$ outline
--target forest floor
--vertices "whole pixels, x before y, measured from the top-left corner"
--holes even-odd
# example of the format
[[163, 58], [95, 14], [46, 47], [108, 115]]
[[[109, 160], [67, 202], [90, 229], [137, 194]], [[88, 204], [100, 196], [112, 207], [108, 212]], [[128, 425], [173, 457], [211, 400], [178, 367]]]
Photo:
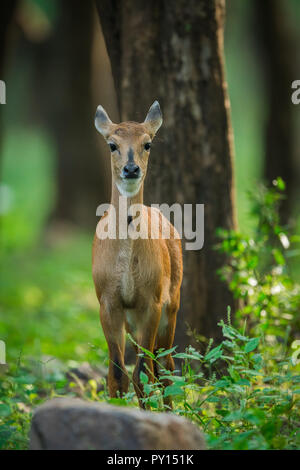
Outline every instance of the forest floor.
[[[99, 323], [99, 310], [91, 275], [91, 263], [86, 262], [91, 258], [91, 239], [85, 233], [66, 238], [49, 240], [37, 249], [4, 254], [1, 260], [6, 269], [0, 288], [1, 304], [0, 338], [6, 342], [6, 360], [9, 370], [2, 375], [0, 389], [0, 449], [28, 449], [29, 431], [32, 414], [36, 406], [55, 396], [78, 396], [87, 400], [102, 401], [124, 406], [138, 406], [132, 385], [125, 400], [116, 399], [110, 400], [106, 388], [105, 371], [108, 365], [107, 346]], [[229, 374], [223, 383], [214, 376], [201, 387], [195, 384], [201, 376], [186, 368], [169, 391], [175, 397], [175, 412], [189, 417], [205, 430], [210, 448], [232, 448], [236, 449], [259, 448], [300, 448], [299, 426], [300, 422], [298, 398], [300, 377], [296, 371], [287, 370], [278, 382], [278, 370], [273, 372], [277, 382], [265, 388], [270, 379], [268, 370], [260, 371], [261, 356], [254, 351], [258, 344], [258, 340], [241, 337], [241, 345], [237, 336], [233, 348], [235, 356], [244, 359], [236, 368], [229, 368]], [[212, 363], [221, 356], [222, 350], [214, 347], [206, 356], [207, 362]], [[275, 397], [281, 408], [269, 411], [268, 407], [271, 399], [273, 404]], [[86, 379], [78, 379], [78, 370], [90, 370]], [[283, 426], [287, 429], [286, 436], [278, 436], [278, 430]], [[189, 351], [185, 358], [197, 358], [197, 352]], [[155, 402], [151, 404], [153, 411], [161, 411]], [[243, 379], [239, 375], [238, 368], [244, 367]], [[249, 406], [242, 410], [246, 396]], [[220, 406], [227, 402], [228, 406], [225, 411]], [[256, 394], [258, 398], [254, 404], [252, 397]], [[198, 399], [192, 399], [192, 393], [198, 395]], [[266, 400], [267, 405], [261, 405], [262, 398]], [[230, 334], [237, 335], [236, 330], [232, 330]], [[210, 419], [212, 411], [216, 417]]]

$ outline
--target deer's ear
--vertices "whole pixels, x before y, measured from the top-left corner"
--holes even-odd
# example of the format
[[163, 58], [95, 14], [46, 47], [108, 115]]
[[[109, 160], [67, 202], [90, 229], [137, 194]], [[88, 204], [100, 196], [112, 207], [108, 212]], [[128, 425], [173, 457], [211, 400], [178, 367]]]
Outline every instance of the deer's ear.
[[98, 131], [98, 132], [102, 134], [104, 138], [107, 138], [111, 131], [113, 124], [108, 115], [104, 109], [100, 104], [97, 108], [95, 118], [95, 126]]
[[147, 115], [145, 120], [144, 123], [148, 129], [150, 133], [154, 136], [162, 124], [163, 120], [162, 119], [162, 115], [160, 107], [158, 101], [155, 101], [150, 108]]

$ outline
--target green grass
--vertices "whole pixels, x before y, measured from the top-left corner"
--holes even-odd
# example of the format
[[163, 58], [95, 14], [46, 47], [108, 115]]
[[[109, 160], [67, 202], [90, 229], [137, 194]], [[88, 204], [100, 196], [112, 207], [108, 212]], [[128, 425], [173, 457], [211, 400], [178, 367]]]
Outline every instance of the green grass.
[[91, 238], [84, 235], [78, 235], [72, 239], [68, 239], [55, 248], [42, 244], [39, 249], [29, 250], [25, 254], [21, 253], [2, 257], [2, 262], [5, 267], [5, 275], [0, 288], [1, 302], [0, 319], [0, 338], [6, 341], [8, 362], [16, 360], [21, 351], [24, 356], [38, 357], [42, 355], [52, 355], [61, 359], [88, 360], [99, 360], [105, 356], [106, 348], [100, 327], [98, 303], [94, 290], [91, 274]]
[[2, 200], [1, 237], [1, 262], [4, 269], [1, 276], [0, 295], [1, 299], [0, 314], [0, 338], [6, 341], [8, 361], [15, 361], [21, 352], [25, 356], [53, 355], [62, 359], [99, 360], [101, 352], [106, 350], [99, 322], [98, 305], [92, 282], [91, 269], [91, 248], [93, 233], [87, 234], [76, 231], [67, 234], [48, 233], [44, 232], [46, 219], [55, 202], [54, 171], [53, 159], [54, 149], [46, 135], [36, 132], [32, 129], [13, 128], [7, 132], [3, 147], [2, 186], [4, 185], [6, 199]]
[[27, 449], [31, 414], [34, 407], [54, 394], [67, 393], [65, 371], [80, 363], [107, 364], [107, 346], [100, 326], [98, 302], [95, 295], [91, 272], [91, 249], [93, 233], [84, 233], [72, 230], [65, 233], [45, 230], [45, 224], [55, 201], [54, 147], [47, 135], [29, 128], [24, 129], [9, 127], [2, 145], [1, 216], [1, 242], [0, 261], [2, 267], [0, 289], [0, 338], [6, 342], [6, 359], [9, 369], [1, 378], [0, 395], [0, 448]]
[[[0, 448], [11, 449], [26, 449], [28, 445], [28, 435], [33, 408], [55, 395], [74, 395], [66, 386], [67, 382], [65, 374], [67, 370], [85, 362], [96, 365], [107, 364], [108, 359], [106, 343], [100, 326], [98, 302], [93, 287], [91, 273], [91, 237], [79, 233], [53, 246], [42, 243], [39, 248], [30, 249], [25, 252], [2, 255], [1, 262], [6, 269], [0, 287], [1, 306], [0, 311], [0, 338], [6, 342], [6, 361], [10, 369], [1, 377], [0, 392]], [[85, 390], [85, 398], [94, 397], [94, 386], [88, 384]]]
[[55, 202], [54, 177], [54, 149], [51, 141], [47, 135], [29, 128], [12, 127], [7, 131], [2, 142], [1, 154], [1, 203], [0, 207], [1, 225], [1, 249], [7, 252], [26, 249], [34, 246], [41, 234], [45, 221]]

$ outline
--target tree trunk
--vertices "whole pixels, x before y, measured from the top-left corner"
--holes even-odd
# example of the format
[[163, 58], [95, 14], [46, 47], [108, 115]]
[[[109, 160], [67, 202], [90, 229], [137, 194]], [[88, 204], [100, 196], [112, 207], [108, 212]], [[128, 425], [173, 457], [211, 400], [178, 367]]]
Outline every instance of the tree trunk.
[[265, 130], [265, 151], [264, 174], [266, 180], [269, 185], [279, 175], [287, 184], [286, 198], [281, 206], [282, 223], [287, 223], [291, 214], [295, 193], [297, 189], [297, 185], [293, 142], [294, 138], [293, 114], [295, 109], [291, 101], [291, 83], [297, 78], [296, 65], [297, 52], [295, 49], [296, 39], [293, 44], [292, 32], [290, 31], [286, 20], [285, 3], [281, 0], [266, 0], [262, 1], [256, 0], [254, 4], [255, 22], [258, 33], [257, 38], [262, 67], [264, 71], [266, 98], [266, 103], [265, 107], [267, 111]]
[[199, 334], [218, 339], [221, 335], [217, 323], [226, 313], [227, 304], [233, 306], [233, 298], [226, 284], [219, 279], [216, 271], [226, 263], [226, 258], [212, 249], [217, 241], [215, 231], [217, 227], [232, 229], [235, 225], [233, 183], [232, 138], [228, 100], [224, 76], [223, 55], [223, 25], [225, 6], [223, 0], [178, 0], [171, 5], [167, 0], [155, 0], [151, 2], [144, 0], [97, 0], [96, 2], [112, 66], [122, 120], [143, 121], [149, 107], [156, 98], [160, 101], [164, 122], [151, 153], [149, 169], [146, 184], [146, 203], [177, 203], [205, 204], [205, 237], [204, 248], [200, 251], [184, 251], [184, 273], [181, 302], [175, 342], [182, 348], [192, 341], [187, 336], [186, 325]]
[[[1, 5], [0, 28], [0, 80], [4, 80], [4, 74], [5, 62], [7, 43], [7, 36], [9, 27], [12, 21], [15, 10], [16, 5], [18, 0], [4, 0]], [[0, 106], [0, 147], [2, 144], [2, 114], [1, 103]]]
[[92, 0], [60, 0], [59, 5], [59, 17], [50, 38], [43, 43], [35, 46], [36, 86], [41, 91], [35, 101], [35, 110], [39, 122], [43, 122], [52, 134], [57, 153], [57, 196], [55, 208], [52, 218], [54, 222], [70, 222], [85, 227], [94, 227], [96, 222], [96, 208], [102, 202], [107, 200], [107, 177], [102, 177], [102, 172], [99, 147], [97, 141], [98, 137], [93, 125], [95, 109], [93, 101], [91, 84], [92, 78], [92, 45], [94, 28]]
[[0, 28], [0, 79], [4, 79], [4, 63], [6, 48], [7, 37], [8, 29], [12, 20], [16, 5], [17, 1], [15, 0], [3, 0], [1, 5]]

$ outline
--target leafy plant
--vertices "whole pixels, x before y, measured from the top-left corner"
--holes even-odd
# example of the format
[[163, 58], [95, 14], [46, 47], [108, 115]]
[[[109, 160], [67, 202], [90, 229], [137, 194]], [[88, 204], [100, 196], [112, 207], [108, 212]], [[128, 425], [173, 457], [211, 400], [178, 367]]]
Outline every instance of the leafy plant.
[[[229, 254], [229, 263], [220, 271], [220, 275], [229, 282], [230, 287], [241, 306], [235, 313], [233, 325], [229, 309], [227, 324], [220, 322], [224, 338], [223, 342], [212, 349], [212, 339], [204, 355], [190, 346], [184, 353], [174, 353], [173, 358], [183, 361], [181, 375], [172, 375], [164, 369], [159, 360], [162, 354], [169, 353], [161, 351], [153, 359], [162, 371], [160, 380], [154, 379], [152, 383], [145, 374], [141, 377], [146, 395], [145, 404], [152, 409], [164, 411], [163, 397], [171, 395], [174, 401], [174, 412], [188, 417], [199, 424], [205, 430], [210, 448], [220, 449], [274, 449], [299, 447], [300, 439], [298, 430], [300, 425], [299, 404], [300, 380], [298, 360], [299, 343], [296, 335], [299, 329], [300, 288], [290, 277], [289, 260], [299, 254], [297, 247], [298, 237], [289, 235], [286, 227], [280, 226], [279, 207], [285, 186], [281, 178], [276, 178], [271, 189], [261, 186], [251, 196], [253, 212], [257, 220], [257, 226], [252, 238], [234, 231], [217, 230], [221, 241], [216, 249]], [[162, 382], [167, 378], [171, 384], [164, 389]], [[144, 350], [142, 354], [150, 354]]]
[[[149, 409], [159, 411], [167, 410], [163, 403], [163, 397], [172, 396], [174, 403], [174, 413], [185, 416], [199, 424], [205, 432], [210, 449], [262, 449], [297, 448], [300, 443], [300, 436], [298, 432], [300, 421], [299, 408], [300, 376], [291, 358], [287, 355], [275, 366], [268, 356], [258, 352], [259, 343], [264, 341], [263, 337], [249, 337], [242, 331], [232, 326], [228, 314], [228, 324], [220, 322], [224, 338], [221, 344], [202, 355], [191, 346], [183, 353], [174, 354], [173, 357], [184, 361], [181, 375], [173, 375], [163, 367], [159, 360], [164, 351], [160, 351], [154, 359], [161, 369], [161, 376], [159, 380], [155, 379], [151, 382], [145, 373], [140, 373], [146, 396], [144, 400]], [[219, 366], [224, 371], [223, 361], [226, 363], [226, 369], [222, 376], [218, 377]], [[167, 379], [172, 383], [164, 388], [163, 379]], [[143, 349], [143, 353], [153, 358], [152, 352]], [[211, 370], [210, 377], [206, 377], [205, 370]]]
[[277, 178], [273, 183], [273, 188], [259, 186], [255, 193], [250, 194], [253, 205], [253, 213], [257, 219], [257, 226], [253, 237], [251, 238], [234, 231], [218, 230], [218, 234], [221, 240], [217, 248], [229, 255], [229, 263], [220, 270], [221, 277], [228, 280], [230, 287], [241, 306], [234, 315], [238, 325], [242, 325], [246, 318], [253, 334], [264, 333], [264, 347], [269, 346], [274, 348], [278, 342], [285, 343], [293, 338], [290, 332], [299, 331], [300, 287], [291, 279], [288, 261], [292, 258], [299, 255], [300, 251], [297, 247], [299, 236], [289, 236], [286, 227], [280, 226], [279, 215], [279, 204], [282, 199], [285, 186], [281, 178]]

